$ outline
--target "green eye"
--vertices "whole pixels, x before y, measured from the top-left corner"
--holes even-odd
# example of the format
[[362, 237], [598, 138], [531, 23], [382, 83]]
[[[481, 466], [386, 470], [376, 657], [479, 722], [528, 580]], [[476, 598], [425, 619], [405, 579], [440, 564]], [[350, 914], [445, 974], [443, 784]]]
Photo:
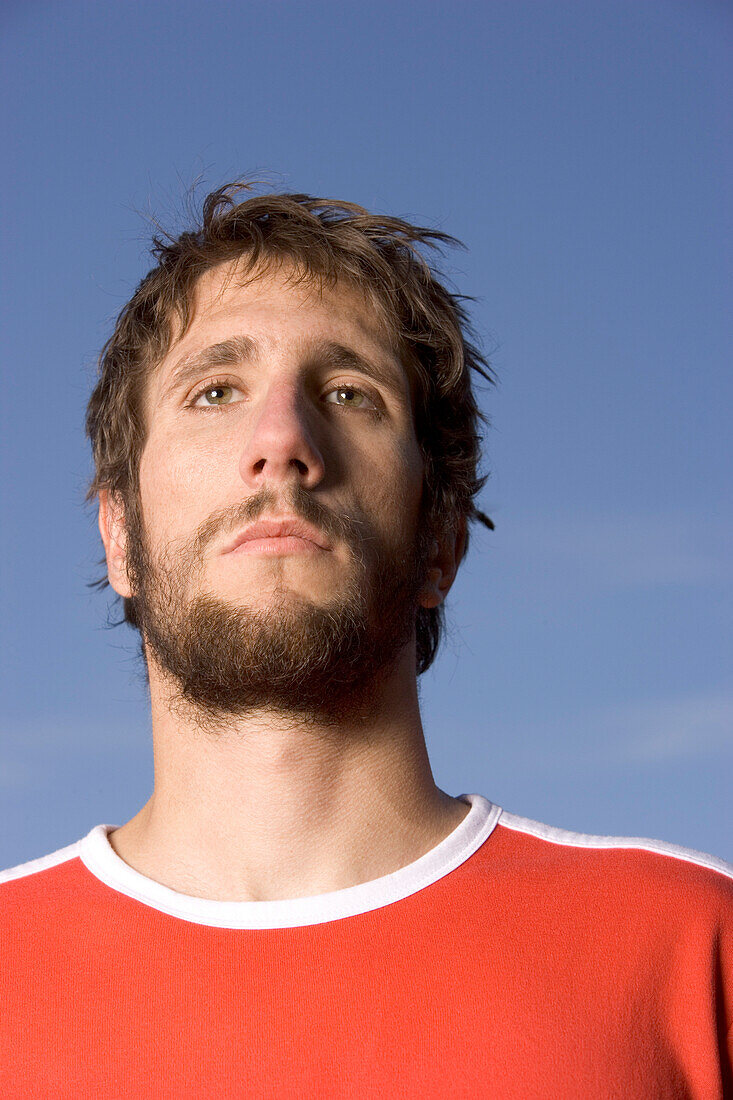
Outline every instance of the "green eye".
[[[216, 408], [231, 403], [231, 400], [224, 400], [227, 391], [237, 390], [237, 387], [224, 381], [215, 381], [209, 383], [195, 394], [191, 400], [190, 405], [202, 408]], [[202, 405], [197, 404], [202, 397], [207, 397], [212, 394], [218, 394], [219, 396], [209, 403]]]
[[[238, 387], [225, 381], [214, 381], [198, 391], [189, 402], [192, 407], [213, 409], [223, 407], [232, 403], [231, 391], [236, 391]], [[365, 411], [377, 411], [377, 406], [374, 400], [362, 390], [351, 386], [339, 386], [331, 390], [326, 396], [327, 403], [337, 404], [341, 407], [346, 408], [360, 409], [364, 407]], [[200, 404], [201, 399], [206, 399], [204, 404]]]
[[[360, 408], [367, 395], [354, 387], [348, 386], [342, 386], [336, 388], [329, 392], [328, 398], [333, 394], [337, 395], [337, 401], [328, 401], [332, 403], [340, 404], [344, 407]], [[341, 398], [346, 398], [342, 404]]]
[[[216, 393], [222, 394], [224, 392], [233, 388], [227, 385], [218, 385], [216, 386], [210, 386], [207, 390], [203, 391], [204, 396], [208, 397], [208, 395]], [[215, 402], [216, 404], [220, 403], [217, 399]]]

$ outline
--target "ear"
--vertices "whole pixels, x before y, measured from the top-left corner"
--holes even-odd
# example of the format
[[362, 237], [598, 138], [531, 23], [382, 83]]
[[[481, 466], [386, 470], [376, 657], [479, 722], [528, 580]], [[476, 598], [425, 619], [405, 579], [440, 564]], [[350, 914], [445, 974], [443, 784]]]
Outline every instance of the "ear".
[[112, 494], [106, 488], [99, 491], [99, 511], [98, 524], [106, 555], [109, 583], [120, 596], [129, 597], [133, 595], [128, 579], [126, 566], [127, 558], [127, 534], [125, 526], [124, 509], [120, 498]]
[[420, 605], [426, 608], [436, 607], [444, 601], [453, 583], [465, 551], [467, 526], [466, 517], [462, 516], [459, 521], [457, 529], [452, 534], [447, 534], [440, 543], [437, 539], [433, 543], [433, 554], [428, 568], [427, 577], [418, 599]]

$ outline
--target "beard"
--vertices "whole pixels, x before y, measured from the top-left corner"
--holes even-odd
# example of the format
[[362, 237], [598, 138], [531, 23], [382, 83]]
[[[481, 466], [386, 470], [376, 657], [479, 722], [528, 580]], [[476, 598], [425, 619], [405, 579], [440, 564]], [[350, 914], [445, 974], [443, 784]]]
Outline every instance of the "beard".
[[295, 593], [281, 570], [267, 607], [254, 608], [225, 600], [210, 592], [190, 590], [203, 569], [205, 545], [224, 528], [233, 532], [282, 503], [268, 488], [242, 504], [235, 514], [211, 517], [190, 542], [152, 554], [137, 501], [128, 513], [127, 558], [134, 618], [143, 638], [143, 656], [148, 668], [151, 658], [171, 687], [171, 711], [212, 733], [222, 730], [230, 719], [265, 711], [327, 729], [368, 716], [376, 688], [392, 671], [415, 634], [419, 592], [425, 582], [433, 533], [422, 519], [408, 544], [389, 544], [365, 516], [356, 518], [330, 513], [305, 490], [297, 487], [286, 509], [335, 538], [343, 540], [351, 551], [347, 575], [339, 579], [337, 596], [320, 605]]

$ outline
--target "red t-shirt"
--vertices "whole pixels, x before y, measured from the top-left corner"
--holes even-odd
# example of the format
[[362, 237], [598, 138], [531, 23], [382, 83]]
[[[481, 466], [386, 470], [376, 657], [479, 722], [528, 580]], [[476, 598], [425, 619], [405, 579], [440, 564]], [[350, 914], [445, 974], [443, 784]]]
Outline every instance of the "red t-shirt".
[[576, 834], [512, 815], [477, 794], [461, 794], [472, 810], [446, 839], [420, 859], [383, 878], [314, 897], [258, 902], [213, 901], [182, 895], [136, 872], [113, 851], [106, 834], [117, 826], [97, 824], [83, 840], [0, 874], [0, 1095], [4, 1100], [236, 1098], [318, 1100], [489, 1098], [493, 1100], [714, 1100], [733, 1094], [733, 865], [699, 852], [654, 840]]

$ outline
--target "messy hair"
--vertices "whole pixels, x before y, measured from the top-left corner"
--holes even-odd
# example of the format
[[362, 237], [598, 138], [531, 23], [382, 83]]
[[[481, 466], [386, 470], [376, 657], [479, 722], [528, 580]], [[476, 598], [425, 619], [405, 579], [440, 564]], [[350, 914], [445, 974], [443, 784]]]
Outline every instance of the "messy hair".
[[[117, 317], [115, 328], [99, 355], [97, 380], [87, 406], [85, 427], [92, 446], [94, 469], [84, 500], [89, 504], [103, 488], [134, 512], [139, 504], [139, 466], [146, 435], [142, 397], [152, 372], [190, 325], [195, 289], [199, 278], [217, 265], [234, 262], [245, 277], [286, 263], [301, 279], [328, 286], [344, 283], [361, 291], [377, 312], [410, 379], [416, 435], [424, 462], [421, 528], [432, 533], [455, 532], [462, 519], [466, 520], [465, 556], [469, 543], [468, 520], [478, 520], [491, 530], [495, 525], [473, 502], [490, 475], [478, 476], [481, 441], [478, 422], [490, 423], [476, 403], [471, 382], [471, 369], [496, 385], [495, 374], [474, 343], [464, 301], [473, 299], [449, 292], [417, 247], [423, 244], [440, 251], [443, 244], [463, 246], [455, 237], [396, 218], [374, 214], [353, 203], [296, 193], [269, 193], [236, 200], [256, 184], [240, 179], [208, 194], [196, 225], [176, 237], [161, 230], [152, 239], [151, 253], [157, 261]], [[418, 676], [433, 664], [445, 626], [444, 605], [416, 610], [416, 667]], [[139, 630], [134, 596], [123, 600], [124, 622]], [[102, 588], [109, 584], [106, 574], [90, 586]]]

